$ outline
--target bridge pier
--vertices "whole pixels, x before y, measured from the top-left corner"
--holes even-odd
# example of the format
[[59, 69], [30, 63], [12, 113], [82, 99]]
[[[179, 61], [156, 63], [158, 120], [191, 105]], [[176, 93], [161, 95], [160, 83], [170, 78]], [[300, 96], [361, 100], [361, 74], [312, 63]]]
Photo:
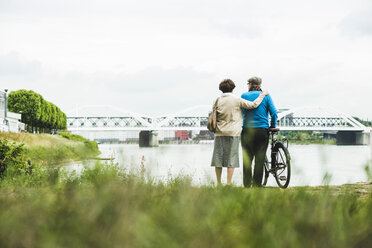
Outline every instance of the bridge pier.
[[156, 131], [140, 131], [139, 136], [139, 146], [142, 147], [157, 147], [159, 146], [158, 137], [158, 132]]
[[369, 142], [370, 136], [369, 138], [370, 134], [371, 133], [359, 131], [358, 132], [354, 131], [338, 131], [336, 135], [336, 144], [339, 145], [367, 145], [371, 142]]

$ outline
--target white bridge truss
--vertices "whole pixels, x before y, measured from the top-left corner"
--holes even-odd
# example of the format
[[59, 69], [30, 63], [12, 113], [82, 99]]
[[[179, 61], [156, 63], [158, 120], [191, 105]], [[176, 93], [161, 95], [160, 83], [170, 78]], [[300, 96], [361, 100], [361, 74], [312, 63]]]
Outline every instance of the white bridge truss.
[[318, 107], [301, 107], [283, 111], [278, 114], [278, 126], [283, 130], [301, 130], [324, 131], [365, 131], [370, 129], [368, 128], [351, 116], [330, 108]]
[[[208, 115], [211, 107], [202, 105], [190, 108], [174, 114], [155, 117], [151, 117], [137, 114], [122, 110], [112, 106], [89, 106], [78, 109], [75, 114], [67, 117], [67, 126], [69, 131], [128, 131], [151, 130], [206, 130]], [[278, 116], [278, 126], [282, 130], [297, 130], [320, 131], [364, 131], [368, 129], [354, 118], [350, 116], [329, 108], [315, 107], [303, 107], [287, 110], [280, 110]]]

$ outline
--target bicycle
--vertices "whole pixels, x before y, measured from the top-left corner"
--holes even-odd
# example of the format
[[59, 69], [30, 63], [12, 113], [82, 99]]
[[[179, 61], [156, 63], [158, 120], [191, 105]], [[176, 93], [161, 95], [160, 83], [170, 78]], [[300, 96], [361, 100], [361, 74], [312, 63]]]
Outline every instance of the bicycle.
[[277, 183], [280, 188], [287, 188], [289, 184], [291, 175], [290, 155], [288, 149], [288, 140], [284, 140], [287, 142], [285, 146], [281, 140], [277, 140], [275, 136], [280, 130], [279, 128], [271, 128], [269, 129], [271, 144], [271, 154], [270, 152], [271, 161], [268, 160], [267, 155], [264, 164], [264, 172], [263, 185], [264, 187], [267, 183], [269, 175], [272, 174], [274, 177]]

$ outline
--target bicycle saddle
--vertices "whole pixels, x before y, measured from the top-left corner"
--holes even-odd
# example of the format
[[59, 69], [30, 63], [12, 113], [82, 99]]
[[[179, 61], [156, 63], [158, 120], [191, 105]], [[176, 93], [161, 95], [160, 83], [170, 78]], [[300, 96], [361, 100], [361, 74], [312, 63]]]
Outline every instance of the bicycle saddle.
[[279, 132], [280, 130], [280, 128], [269, 128], [269, 131], [272, 132]]

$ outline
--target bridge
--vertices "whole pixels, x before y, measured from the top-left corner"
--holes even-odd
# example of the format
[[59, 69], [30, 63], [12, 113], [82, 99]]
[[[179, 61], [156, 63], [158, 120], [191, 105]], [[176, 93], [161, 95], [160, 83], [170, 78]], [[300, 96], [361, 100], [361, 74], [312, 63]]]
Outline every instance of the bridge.
[[[139, 114], [120, 109], [114, 106], [106, 105], [104, 106], [87, 106], [77, 109], [74, 114], [70, 114], [67, 118], [67, 122], [68, 130], [72, 132], [77, 131], [120, 131], [169, 130], [207, 130], [207, 126], [208, 114], [211, 109], [211, 106], [201, 105], [186, 109], [172, 114], [155, 117]], [[278, 115], [278, 126], [283, 130], [323, 131], [364, 131], [369, 129], [351, 116], [330, 108], [318, 107], [310, 107], [312, 106], [289, 109], [280, 109]]]
[[[147, 132], [151, 137], [151, 131], [159, 135], [161, 140], [174, 138], [175, 131], [207, 131], [207, 125], [208, 115], [212, 106], [206, 105], [195, 106], [172, 114], [157, 116], [156, 117], [135, 113], [112, 106], [108, 105], [92, 105], [78, 108], [67, 117], [67, 126], [69, 131], [83, 136], [87, 138], [101, 140], [98, 136], [103, 137], [112, 137], [109, 139], [138, 140], [140, 132]], [[330, 108], [309, 106], [290, 109], [280, 109], [278, 112], [278, 127], [284, 131], [313, 131], [330, 132], [336, 135], [338, 144], [361, 144], [368, 143], [368, 138], [366, 134], [369, 129], [351, 116], [336, 110]]]

